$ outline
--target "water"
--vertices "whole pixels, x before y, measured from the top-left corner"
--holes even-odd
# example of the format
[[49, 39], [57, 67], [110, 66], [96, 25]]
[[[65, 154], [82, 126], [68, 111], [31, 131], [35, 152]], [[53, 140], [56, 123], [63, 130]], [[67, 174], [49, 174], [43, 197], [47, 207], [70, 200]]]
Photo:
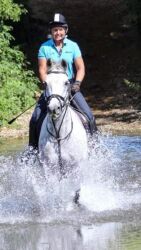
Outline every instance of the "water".
[[[80, 168], [69, 174], [68, 178], [59, 181], [58, 174], [49, 173], [46, 168], [42, 168], [37, 161], [33, 164], [20, 163], [19, 156], [25, 147], [26, 141], [7, 142], [5, 141], [0, 143], [0, 244], [0, 249], [5, 250], [45, 250], [49, 249], [54, 250], [69, 250], [73, 249], [90, 250], [141, 250], [141, 152], [141, 136], [120, 136], [102, 135], [99, 139], [91, 153], [90, 161], [81, 164]], [[73, 199], [75, 192], [81, 186], [80, 197], [80, 207], [74, 204]]]

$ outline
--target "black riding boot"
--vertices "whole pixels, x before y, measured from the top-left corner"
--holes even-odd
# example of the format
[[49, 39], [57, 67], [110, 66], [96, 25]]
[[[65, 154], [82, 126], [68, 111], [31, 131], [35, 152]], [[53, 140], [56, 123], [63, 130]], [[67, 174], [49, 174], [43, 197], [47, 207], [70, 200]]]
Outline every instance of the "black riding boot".
[[36, 124], [34, 122], [30, 121], [29, 130], [29, 146], [32, 146], [34, 148], [32, 149], [37, 149], [38, 147], [38, 137], [36, 131]]
[[26, 163], [34, 164], [36, 160], [38, 152], [38, 140], [36, 136], [36, 124], [34, 124], [34, 123], [30, 121], [29, 130], [29, 142], [28, 146], [22, 154], [21, 159], [22, 162], [28, 164]]
[[93, 119], [92, 118], [89, 122], [89, 126], [90, 134], [92, 135], [98, 131], [95, 120], [94, 116]]

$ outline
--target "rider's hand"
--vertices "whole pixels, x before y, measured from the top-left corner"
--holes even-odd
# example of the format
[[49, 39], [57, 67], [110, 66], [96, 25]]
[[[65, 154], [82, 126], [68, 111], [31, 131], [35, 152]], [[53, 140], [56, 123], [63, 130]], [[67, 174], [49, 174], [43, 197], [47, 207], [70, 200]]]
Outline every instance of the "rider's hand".
[[46, 89], [47, 84], [46, 81], [42, 81], [41, 84], [43, 89]]
[[71, 88], [71, 92], [74, 94], [79, 91], [80, 91], [80, 86], [81, 82], [80, 81], [76, 81], [72, 84]]

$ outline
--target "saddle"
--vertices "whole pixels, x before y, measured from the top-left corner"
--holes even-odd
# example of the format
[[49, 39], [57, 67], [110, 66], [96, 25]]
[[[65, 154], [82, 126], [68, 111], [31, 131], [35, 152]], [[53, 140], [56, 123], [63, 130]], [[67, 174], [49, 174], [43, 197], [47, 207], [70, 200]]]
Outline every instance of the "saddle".
[[89, 131], [89, 121], [86, 115], [79, 110], [73, 107], [72, 107], [75, 112], [78, 116], [82, 123], [86, 131]]
[[86, 114], [82, 111], [78, 104], [75, 102], [73, 98], [71, 98], [71, 106], [75, 111], [79, 117], [83, 125], [86, 130], [86, 132], [90, 133], [92, 136], [94, 132], [97, 132], [97, 128], [94, 117], [92, 118], [94, 119], [90, 120], [89, 119]]
[[90, 127], [90, 122], [87, 116], [86, 115], [80, 108], [74, 100], [75, 99], [72, 99], [71, 104], [72, 109], [73, 109], [80, 119], [83, 125], [87, 132], [89, 131]]

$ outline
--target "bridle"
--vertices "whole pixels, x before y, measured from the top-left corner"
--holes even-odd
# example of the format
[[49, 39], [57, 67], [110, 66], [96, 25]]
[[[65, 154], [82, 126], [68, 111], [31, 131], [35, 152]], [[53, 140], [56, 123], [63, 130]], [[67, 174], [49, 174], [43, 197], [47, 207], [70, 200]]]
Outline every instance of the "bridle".
[[57, 94], [53, 94], [47, 97], [46, 95], [46, 99], [47, 107], [49, 106], [50, 102], [53, 98], [56, 98], [59, 102], [61, 110], [62, 112], [62, 110], [67, 103], [68, 102], [68, 98], [65, 98]]
[[[60, 115], [55, 119], [57, 120], [59, 119], [63, 112], [64, 110], [64, 114], [63, 114], [61, 122], [59, 127], [57, 131], [55, 124], [55, 121], [51, 115], [51, 118], [54, 128], [56, 135], [53, 135], [53, 134], [49, 129], [47, 125], [47, 130], [49, 133], [51, 135], [58, 141], [64, 140], [68, 138], [72, 131], [73, 127], [72, 118], [71, 121], [71, 130], [64, 138], [60, 138], [60, 131], [66, 114], [68, 107], [70, 104], [69, 97], [69, 93], [64, 97], [60, 95], [56, 94], [54, 94], [47, 96], [46, 91], [45, 92], [45, 97], [47, 105], [47, 107], [49, 106], [50, 102], [53, 98], [56, 98], [59, 102], [60, 108], [61, 110]], [[54, 73], [57, 74], [62, 73], [67, 75], [68, 74], [64, 71], [58, 71], [54, 70], [56, 71], [49, 71], [48, 74]]]
[[[72, 117], [71, 118], [71, 126], [70, 130], [67, 135], [63, 136], [65, 137], [60, 137], [60, 131], [64, 120], [69, 106], [70, 106], [69, 96], [69, 92], [66, 97], [63, 97], [57, 94], [53, 94], [49, 96], [48, 97], [45, 90], [45, 100], [46, 98], [47, 107], [49, 106], [50, 102], [53, 98], [56, 98], [59, 102], [61, 110], [60, 114], [56, 119], [56, 120], [60, 120], [59, 119], [63, 113], [60, 124], [58, 129], [56, 128], [55, 121], [51, 115], [51, 120], [54, 128], [55, 134], [53, 134], [52, 130], [51, 132], [48, 126], [48, 122], [46, 125], [46, 128], [49, 134], [56, 140], [57, 140], [58, 146], [58, 158], [60, 169], [61, 174], [64, 175], [63, 170], [63, 166], [61, 152], [61, 141], [68, 140], [72, 132], [73, 128], [73, 124]], [[57, 74], [62, 73], [67, 75], [67, 73], [63, 71], [49, 71], [48, 74], [54, 73]], [[69, 89], [68, 92], [70, 91]]]
[[[65, 98], [57, 94], [53, 94], [49, 96], [46, 95], [46, 90], [45, 93], [45, 97], [47, 105], [48, 108], [50, 101], [54, 98], [56, 98], [59, 102], [61, 108], [61, 112], [63, 108], [69, 101], [69, 97], [68, 96]], [[48, 74], [54, 73], [55, 74], [61, 74], [59, 73], [64, 74], [68, 76], [66, 72], [64, 71], [50, 70], [49, 69]], [[63, 101], [63, 106], [62, 104]]]

